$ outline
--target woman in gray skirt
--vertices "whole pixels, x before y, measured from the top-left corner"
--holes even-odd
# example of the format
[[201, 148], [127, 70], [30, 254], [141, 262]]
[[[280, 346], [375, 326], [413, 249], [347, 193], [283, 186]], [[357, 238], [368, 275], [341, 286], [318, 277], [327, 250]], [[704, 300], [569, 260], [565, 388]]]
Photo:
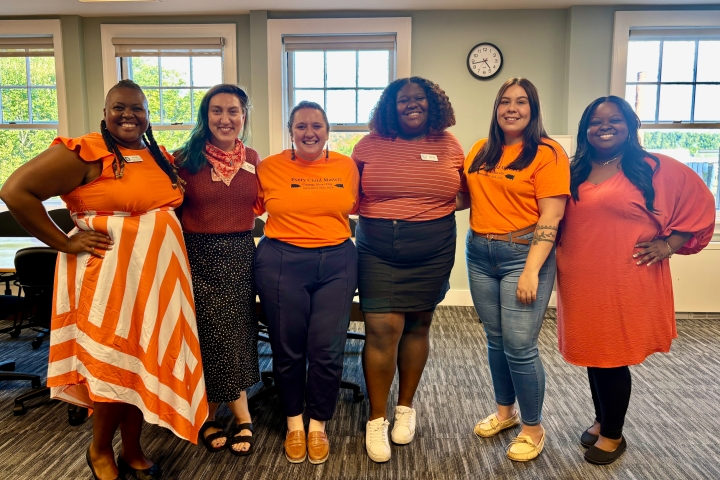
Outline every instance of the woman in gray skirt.
[[[255, 169], [261, 159], [256, 151], [246, 146], [240, 138], [245, 138], [248, 121], [249, 99], [244, 90], [234, 85], [222, 84], [211, 88], [201, 101], [196, 125], [187, 143], [175, 153], [180, 169], [180, 176], [186, 183], [181, 218], [190, 263], [197, 314], [198, 332], [208, 400], [210, 406], [208, 420], [200, 431], [200, 439], [210, 452], [216, 452], [228, 447], [232, 454], [240, 456], [251, 454], [253, 444], [251, 416], [248, 409], [246, 389], [259, 381], [255, 310], [254, 261], [255, 246], [251, 231], [254, 225], [253, 207], [258, 193]], [[220, 403], [227, 403], [235, 418], [227, 433], [214, 417]]]
[[391, 440], [397, 444], [409, 444], [415, 435], [416, 415], [412, 402], [429, 354], [429, 332], [434, 310], [449, 288], [449, 277], [455, 258], [456, 234], [455, 216], [456, 198], [464, 183], [463, 168], [464, 152], [458, 140], [445, 129], [455, 124], [454, 112], [446, 94], [438, 85], [418, 76], [394, 81], [384, 91], [374, 111], [370, 124], [371, 133], [359, 141], [351, 155], [360, 169], [362, 191], [356, 237], [359, 260], [359, 284], [360, 306], [365, 318], [366, 338], [363, 354], [363, 366], [370, 404], [370, 414], [366, 429], [366, 447], [369, 457], [376, 462], [389, 461], [391, 453], [388, 437], [387, 402], [396, 367], [399, 371], [399, 392]]

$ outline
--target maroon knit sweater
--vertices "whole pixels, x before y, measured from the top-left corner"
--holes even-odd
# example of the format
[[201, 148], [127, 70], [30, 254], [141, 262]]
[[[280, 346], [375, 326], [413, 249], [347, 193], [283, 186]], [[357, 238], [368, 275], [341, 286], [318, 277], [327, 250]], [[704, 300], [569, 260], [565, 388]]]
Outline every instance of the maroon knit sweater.
[[[211, 178], [211, 168], [209, 162], [195, 175], [190, 174], [186, 169], [180, 169], [180, 177], [186, 182], [184, 199], [181, 211], [181, 219], [183, 230], [189, 233], [217, 234], [243, 232], [253, 229], [255, 216], [253, 212], [253, 206], [256, 200], [258, 192], [257, 179], [256, 175], [243, 169], [239, 170], [232, 180], [229, 186], [222, 182], [213, 182]], [[246, 157], [245, 161], [257, 167], [260, 160], [259, 154], [253, 149], [246, 146]]]

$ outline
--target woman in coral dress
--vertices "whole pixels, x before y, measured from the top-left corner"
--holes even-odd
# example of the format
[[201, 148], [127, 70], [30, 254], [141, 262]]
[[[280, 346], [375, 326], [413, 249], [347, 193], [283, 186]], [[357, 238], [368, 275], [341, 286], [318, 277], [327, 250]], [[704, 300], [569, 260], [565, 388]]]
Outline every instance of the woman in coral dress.
[[668, 352], [673, 339], [677, 337], [669, 259], [672, 254], [696, 254], [709, 243], [714, 230], [715, 212], [713, 196], [698, 175], [686, 166], [668, 156], [647, 153], [638, 141], [639, 119], [626, 101], [618, 97], [610, 96], [597, 99], [587, 107], [580, 121], [575, 159], [571, 167], [571, 186], [572, 200], [568, 202], [557, 251], [558, 333], [560, 352], [569, 363], [587, 367], [596, 421], [579, 439], [586, 448], [585, 459], [593, 464], [608, 464], [616, 460], [627, 448], [622, 429], [631, 394], [631, 378], [629, 366], [642, 363], [646, 357], [656, 352]]
[[[139, 86], [124, 79], [108, 92], [100, 134], [93, 133], [77, 138], [57, 138], [49, 149], [17, 170], [6, 182], [0, 195], [16, 218], [32, 234], [59, 252], [55, 284], [48, 378], [52, 397], [94, 409], [93, 441], [85, 455], [95, 478], [107, 479], [129, 474], [137, 478], [160, 478], [160, 468], [144, 456], [140, 443], [142, 420], [164, 426], [182, 438], [195, 442], [208, 410], [196, 326], [188, 263], [180, 225], [172, 210], [182, 203], [182, 192], [170, 156], [155, 143], [148, 121], [147, 100]], [[77, 227], [68, 237], [53, 224], [40, 201], [59, 194], [69, 207]], [[121, 427], [122, 449], [115, 462], [112, 441], [117, 428]]]

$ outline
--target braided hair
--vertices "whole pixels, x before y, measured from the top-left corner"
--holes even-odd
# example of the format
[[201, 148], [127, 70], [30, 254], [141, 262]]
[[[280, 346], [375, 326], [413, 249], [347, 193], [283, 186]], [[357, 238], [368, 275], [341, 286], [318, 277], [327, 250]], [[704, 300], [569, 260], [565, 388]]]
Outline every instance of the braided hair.
[[[166, 157], [158, 145], [152, 133], [152, 128], [148, 123], [148, 127], [142, 138], [145, 144], [159, 167], [167, 174], [171, 181], [173, 189], [180, 188], [180, 192], [184, 192], [183, 184], [186, 183], [178, 176], [177, 169]], [[104, 118], [100, 123], [100, 130], [107, 149], [114, 154], [112, 165], [116, 180], [122, 178], [124, 174], [124, 170], [126, 161], [119, 149], [116, 141], [108, 129]], [[139, 91], [144, 94], [140, 86], [131, 80], [127, 79], [123, 79], [110, 89], [108, 93], [121, 88], [127, 88]]]

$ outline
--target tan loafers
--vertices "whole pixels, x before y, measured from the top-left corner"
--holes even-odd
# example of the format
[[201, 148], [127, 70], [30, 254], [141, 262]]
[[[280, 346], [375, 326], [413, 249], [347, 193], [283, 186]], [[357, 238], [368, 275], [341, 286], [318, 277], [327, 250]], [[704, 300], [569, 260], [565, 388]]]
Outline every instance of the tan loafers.
[[506, 456], [513, 461], [523, 462], [532, 460], [538, 457], [544, 448], [545, 436], [545, 431], [543, 431], [543, 435], [537, 445], [534, 443], [529, 435], [520, 434], [516, 439], [511, 442], [507, 449]]
[[305, 433], [303, 430], [295, 430], [297, 431], [287, 432], [284, 444], [285, 455], [288, 461], [292, 463], [303, 463], [307, 454], [307, 447]]
[[307, 443], [307, 449], [309, 462], [313, 464], [320, 464], [325, 462], [329, 455], [329, 442], [326, 433], [321, 431], [313, 431], [308, 434]]
[[520, 419], [517, 411], [515, 411], [514, 415], [508, 419], [503, 421], [498, 421], [496, 412], [490, 415], [476, 424], [474, 428], [474, 432], [478, 437], [485, 438], [491, 437], [497, 434], [501, 431], [520, 424]]

